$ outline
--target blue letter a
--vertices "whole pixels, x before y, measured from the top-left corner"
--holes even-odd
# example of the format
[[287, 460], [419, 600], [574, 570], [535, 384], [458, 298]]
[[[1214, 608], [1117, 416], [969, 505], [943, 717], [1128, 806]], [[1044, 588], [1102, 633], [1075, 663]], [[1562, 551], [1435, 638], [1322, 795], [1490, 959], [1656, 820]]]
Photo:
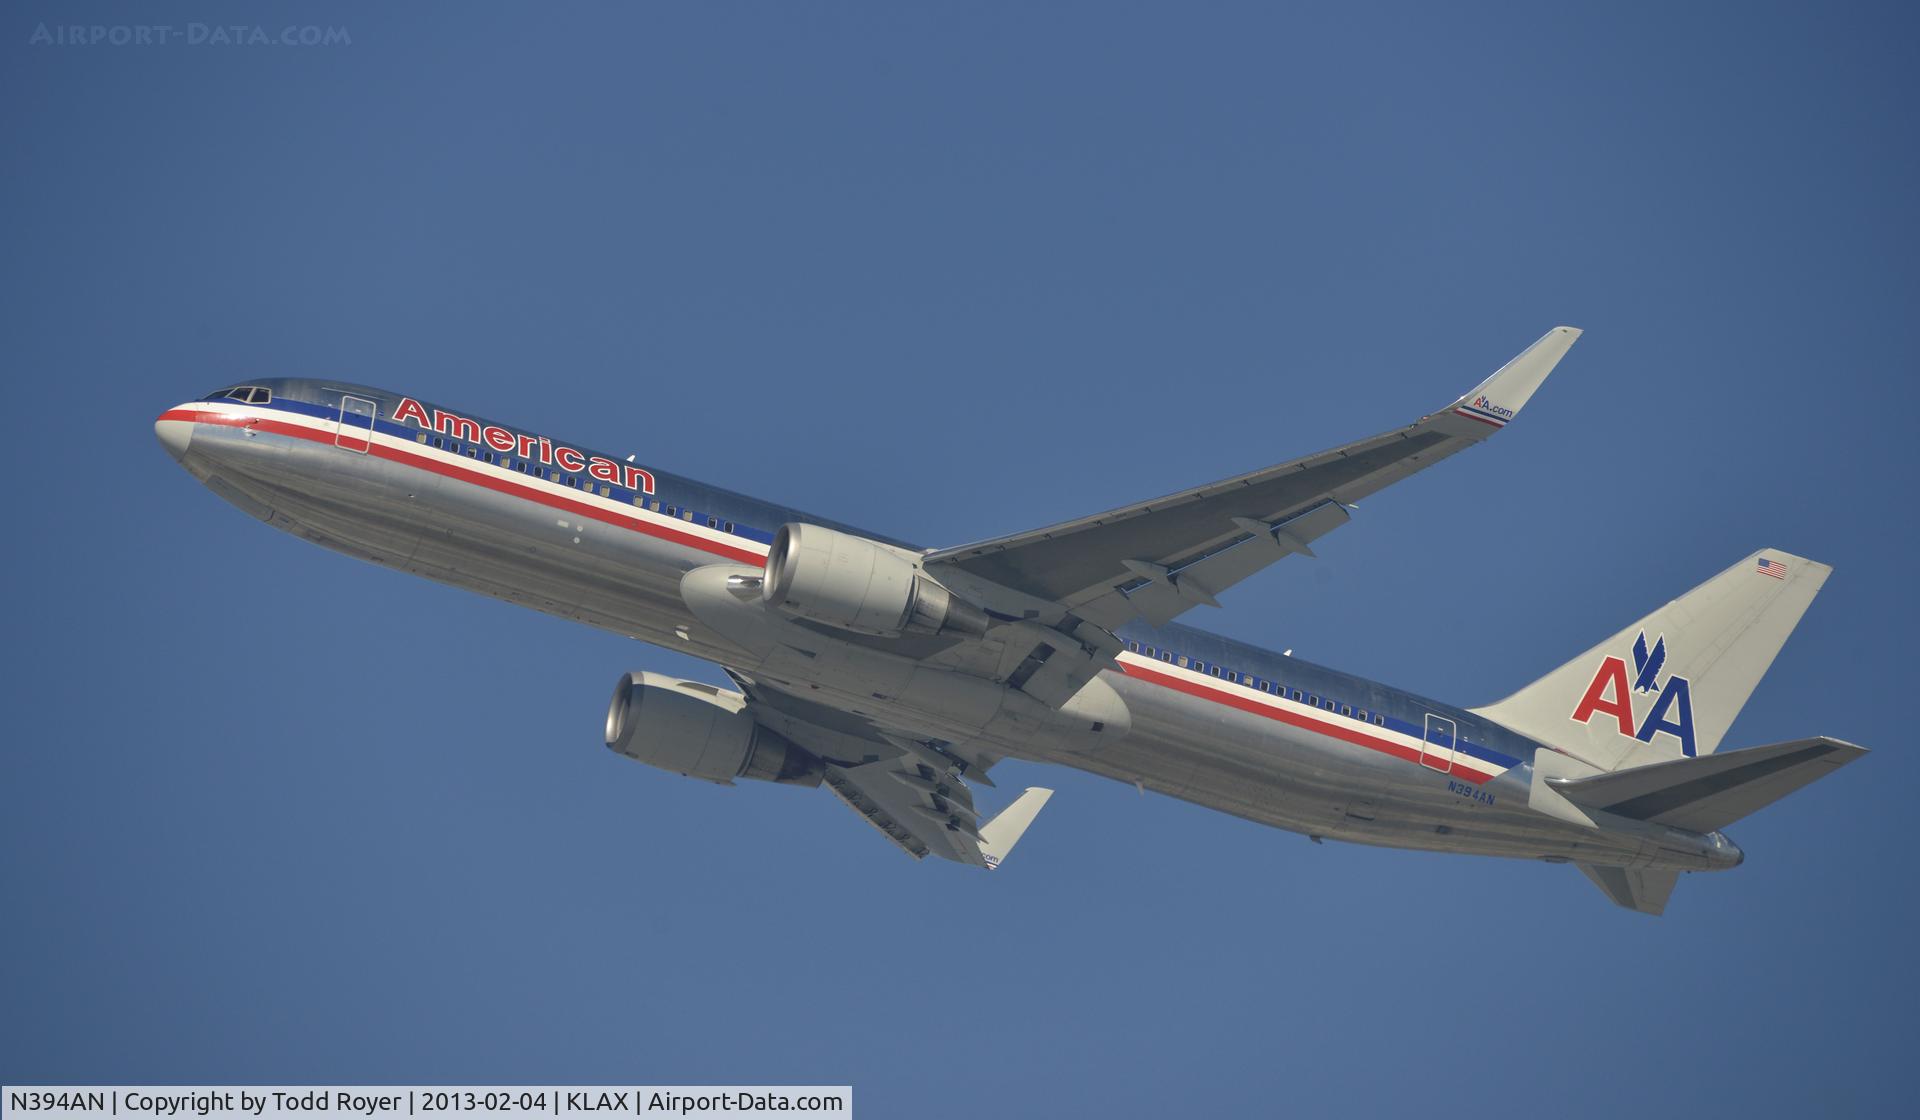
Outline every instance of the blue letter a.
[[[1654, 735], [1663, 731], [1674, 735], [1680, 740], [1684, 756], [1693, 757], [1696, 753], [1689, 684], [1686, 678], [1675, 676], [1668, 681], [1636, 736], [1642, 742], [1650, 742]], [[1665, 718], [1670, 707], [1677, 707], [1676, 719], [1668, 722]]]

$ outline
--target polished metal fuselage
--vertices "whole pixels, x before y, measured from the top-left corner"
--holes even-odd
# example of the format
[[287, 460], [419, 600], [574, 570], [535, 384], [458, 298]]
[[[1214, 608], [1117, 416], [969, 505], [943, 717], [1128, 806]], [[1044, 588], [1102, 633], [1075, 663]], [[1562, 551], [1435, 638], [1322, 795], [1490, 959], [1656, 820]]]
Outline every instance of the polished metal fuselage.
[[[1725, 839], [1612, 817], [1586, 828], [1529, 808], [1534, 752], [1546, 749], [1476, 719], [1470, 712], [1302, 663], [1293, 663], [1389, 701], [1428, 710], [1501, 746], [1520, 761], [1489, 781], [1470, 784], [1440, 771], [1187, 694], [1117, 670], [1101, 675], [1124, 703], [1132, 725], [1127, 735], [1091, 746], [1043, 736], [979, 741], [992, 754], [1069, 766], [1311, 837], [1417, 849], [1630, 866], [1710, 870], [1738, 862]], [[709, 551], [585, 518], [442, 474], [321, 442], [237, 424], [193, 424], [190, 441], [170, 449], [187, 469], [231, 503], [278, 528], [336, 551], [727, 665], [740, 666], [745, 652], [691, 613], [682, 594], [683, 577], [718, 562]], [[825, 681], [825, 701], [895, 727], [941, 726], [934, 715], [861, 690], [861, 681]], [[1200, 632], [1165, 627], [1198, 642], [1225, 642]], [[792, 520], [818, 521], [796, 511], [781, 511]]]

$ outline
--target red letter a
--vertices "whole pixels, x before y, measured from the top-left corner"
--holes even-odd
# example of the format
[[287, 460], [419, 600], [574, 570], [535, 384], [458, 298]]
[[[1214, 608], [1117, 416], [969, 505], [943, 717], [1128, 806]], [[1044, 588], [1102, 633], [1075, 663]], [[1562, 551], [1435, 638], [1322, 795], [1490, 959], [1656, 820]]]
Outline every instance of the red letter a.
[[1574, 721], [1588, 723], [1596, 711], [1616, 716], [1620, 733], [1630, 737], [1634, 735], [1633, 718], [1624, 661], [1618, 657], [1607, 657], [1602, 663], [1585, 694], [1571, 716]]

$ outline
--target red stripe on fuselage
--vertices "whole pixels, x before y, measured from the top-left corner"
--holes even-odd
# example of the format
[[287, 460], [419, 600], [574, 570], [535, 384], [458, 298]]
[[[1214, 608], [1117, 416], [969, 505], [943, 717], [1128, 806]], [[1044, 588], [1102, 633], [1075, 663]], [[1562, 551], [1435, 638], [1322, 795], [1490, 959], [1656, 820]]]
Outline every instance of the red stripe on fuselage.
[[[508, 481], [427, 455], [370, 442], [370, 455], [609, 524], [642, 533], [748, 565], [761, 566], [766, 560], [762, 555]], [[1138, 665], [1117, 661], [1115, 667], [1128, 676], [1418, 764], [1422, 759], [1421, 751], [1359, 732], [1349, 726], [1317, 720]], [[232, 413], [173, 408], [157, 419], [239, 427], [331, 445], [333, 433], [266, 418]], [[1456, 767], [1451, 774], [1476, 785], [1491, 777], [1473, 770]]]
[[[766, 556], [659, 524], [553, 494], [443, 460], [438, 456], [410, 452], [370, 441], [369, 455], [426, 471], [607, 524], [635, 531], [755, 567], [764, 565]], [[337, 434], [272, 419], [233, 413], [173, 409], [158, 418], [163, 421], [179, 421], [245, 428], [332, 445]], [[360, 443], [360, 437], [350, 429], [346, 437]], [[356, 446], [349, 453], [361, 453]]]
[[[1276, 721], [1421, 765], [1422, 752], [1418, 749], [1360, 732], [1351, 726], [1318, 720], [1262, 703], [1250, 696], [1242, 697], [1183, 679], [1165, 672], [1126, 662], [1118, 662], [1117, 667], [1129, 676]], [[1438, 771], [1474, 784], [1482, 784], [1492, 777], [1469, 768], [1454, 766], [1451, 771]]]

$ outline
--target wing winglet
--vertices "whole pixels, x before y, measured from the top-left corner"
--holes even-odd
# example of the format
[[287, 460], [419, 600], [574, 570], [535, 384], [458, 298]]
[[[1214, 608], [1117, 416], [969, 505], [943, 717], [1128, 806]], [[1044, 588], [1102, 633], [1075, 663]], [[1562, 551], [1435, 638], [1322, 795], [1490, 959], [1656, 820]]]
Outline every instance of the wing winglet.
[[1567, 325], [1554, 328], [1449, 407], [1448, 411], [1496, 429], [1503, 427], [1514, 418], [1583, 332]]
[[1031, 786], [980, 829], [980, 851], [989, 869], [996, 869], [1011, 851], [1052, 795], [1053, 790]]

